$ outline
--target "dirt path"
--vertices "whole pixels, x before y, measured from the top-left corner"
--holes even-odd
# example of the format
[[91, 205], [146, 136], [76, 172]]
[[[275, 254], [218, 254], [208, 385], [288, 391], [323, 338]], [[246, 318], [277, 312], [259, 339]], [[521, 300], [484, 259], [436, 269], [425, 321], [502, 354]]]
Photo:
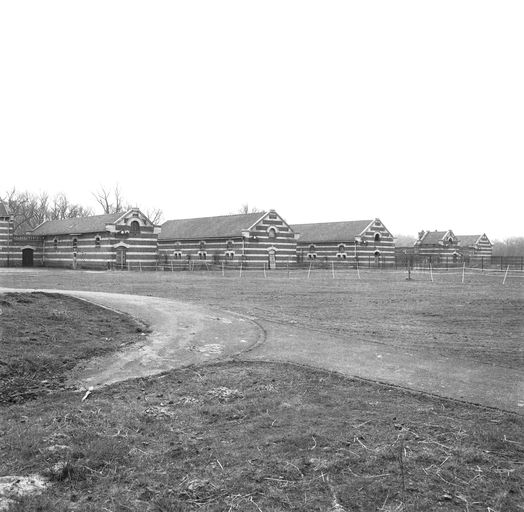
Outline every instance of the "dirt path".
[[144, 296], [98, 292], [30, 289], [16, 289], [0, 288], [0, 292], [21, 291], [31, 292], [38, 291], [68, 295], [92, 302], [98, 305], [128, 314], [148, 324], [152, 331], [139, 346], [135, 344], [122, 351], [91, 360], [85, 367], [76, 370], [69, 383], [80, 388], [99, 387], [131, 378], [148, 376], [191, 364], [197, 364], [232, 355], [254, 346], [259, 340], [262, 334], [261, 330], [252, 322], [232, 313], [218, 312], [202, 307], [173, 300]]
[[348, 375], [396, 385], [414, 390], [510, 411], [524, 413], [524, 372], [512, 369], [467, 361], [408, 352], [393, 347], [350, 339], [346, 339], [281, 324], [259, 320], [259, 324], [266, 330], [266, 342], [241, 355], [242, 360], [267, 360], [298, 363], [336, 371]]
[[[141, 347], [133, 347], [123, 352], [93, 361], [76, 376], [76, 382], [84, 387], [108, 384], [134, 377], [146, 376], [193, 363], [198, 363], [244, 351], [238, 359], [299, 363], [340, 372], [344, 374], [400, 386], [414, 390], [520, 413], [524, 413], [524, 373], [518, 370], [461, 360], [409, 352], [384, 345], [341, 338], [288, 325], [256, 319], [265, 334], [265, 343], [256, 344], [262, 333], [250, 321], [230, 313], [219, 312], [174, 300], [134, 295], [81, 291], [37, 290], [67, 294], [127, 313], [148, 323], [154, 330]], [[0, 292], [13, 290], [0, 287]]]

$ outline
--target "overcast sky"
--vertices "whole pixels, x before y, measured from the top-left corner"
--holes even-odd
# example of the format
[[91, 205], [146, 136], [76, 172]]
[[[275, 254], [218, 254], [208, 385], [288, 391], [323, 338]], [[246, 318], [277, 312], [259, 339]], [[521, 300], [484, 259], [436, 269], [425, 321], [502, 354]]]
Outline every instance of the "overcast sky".
[[379, 217], [394, 234], [415, 234], [421, 229], [453, 229], [456, 234], [487, 233], [490, 238], [523, 236], [524, 104], [524, 1], [369, 1], [359, 2], [257, 1], [119, 2], [108, 0], [86, 1], [0, 2], [0, 195], [12, 187], [33, 192], [66, 193], [72, 201], [95, 207], [91, 192], [119, 184], [127, 200], [143, 208], [161, 207], [165, 219], [227, 214], [236, 210], [244, 203], [264, 209], [274, 208], [290, 223], [352, 220]]

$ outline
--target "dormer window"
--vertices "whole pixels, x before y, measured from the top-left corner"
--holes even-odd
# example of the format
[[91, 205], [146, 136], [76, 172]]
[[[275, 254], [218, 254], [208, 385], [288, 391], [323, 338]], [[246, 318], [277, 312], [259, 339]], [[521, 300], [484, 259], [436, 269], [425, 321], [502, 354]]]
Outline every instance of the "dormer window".
[[135, 235], [140, 234], [140, 225], [138, 221], [134, 220], [133, 220], [130, 225], [130, 231], [131, 235]]
[[100, 236], [96, 236], [95, 239], [95, 248], [99, 249], [101, 245], [101, 238]]

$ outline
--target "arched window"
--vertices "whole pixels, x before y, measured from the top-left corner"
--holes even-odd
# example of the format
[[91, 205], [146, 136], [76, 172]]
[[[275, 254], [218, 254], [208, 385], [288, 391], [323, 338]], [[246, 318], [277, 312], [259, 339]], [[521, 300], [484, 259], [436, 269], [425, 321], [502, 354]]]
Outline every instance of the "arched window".
[[227, 251], [232, 251], [233, 249], [233, 243], [230, 239], [230, 241], [227, 241], [226, 247]]
[[74, 237], [72, 241], [72, 245], [73, 251], [75, 251], [76, 252], [78, 248], [78, 241], [76, 237], [75, 238]]
[[100, 236], [96, 236], [95, 239], [95, 248], [100, 248], [101, 244], [101, 238]]
[[58, 249], [58, 242], [57, 238], [54, 238], [53, 243], [53, 247], [55, 251]]
[[379, 233], [377, 233], [374, 235], [374, 239], [375, 243], [376, 243], [380, 242], [381, 238], [381, 237]]
[[271, 240], [272, 239], [276, 238], [276, 229], [272, 227], [268, 229], [268, 236]]
[[199, 249], [200, 251], [204, 251], [205, 249], [206, 244], [205, 241], [200, 241], [199, 244]]
[[311, 244], [309, 247], [309, 252], [315, 252], [316, 248], [315, 245]]
[[343, 253], [345, 252], [345, 248], [344, 244], [340, 244], [338, 247], [338, 249], [339, 253]]
[[138, 221], [134, 220], [133, 220], [130, 225], [130, 231], [131, 235], [135, 235], [140, 234], [140, 225]]

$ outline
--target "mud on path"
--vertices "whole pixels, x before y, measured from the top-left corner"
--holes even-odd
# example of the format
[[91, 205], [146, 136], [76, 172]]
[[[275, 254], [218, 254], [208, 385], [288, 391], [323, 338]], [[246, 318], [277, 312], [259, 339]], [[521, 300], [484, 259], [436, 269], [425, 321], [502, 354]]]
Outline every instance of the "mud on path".
[[91, 302], [97, 305], [130, 315], [147, 324], [152, 330], [141, 343], [132, 345], [121, 351], [92, 359], [74, 371], [67, 383], [80, 389], [95, 388], [129, 379], [157, 374], [168, 370], [230, 356], [254, 346], [259, 340], [263, 333], [255, 324], [237, 314], [221, 312], [173, 300], [144, 296], [111, 293], [63, 290], [16, 289], [0, 288], [0, 292], [39, 292], [64, 294]]

